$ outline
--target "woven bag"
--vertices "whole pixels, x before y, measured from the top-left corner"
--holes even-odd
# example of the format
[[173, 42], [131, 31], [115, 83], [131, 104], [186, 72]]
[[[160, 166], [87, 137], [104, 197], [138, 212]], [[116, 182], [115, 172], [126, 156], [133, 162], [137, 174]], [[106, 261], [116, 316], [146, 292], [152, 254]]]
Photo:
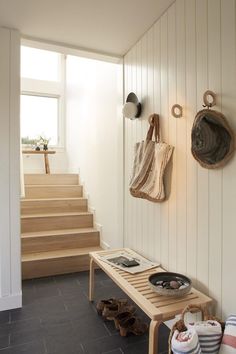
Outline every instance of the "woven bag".
[[[222, 332], [224, 328], [224, 322], [213, 316], [209, 315], [205, 307], [204, 308], [198, 305], [188, 305], [182, 312], [180, 320], [176, 322], [171, 331], [169, 337], [169, 354], [173, 354], [172, 347], [172, 343], [173, 337], [176, 331], [181, 332], [185, 332], [189, 330], [193, 330], [197, 333], [201, 351], [202, 354], [207, 353], [218, 353], [222, 336]], [[184, 319], [186, 314], [190, 312], [190, 313], [199, 312], [200, 310], [205, 327], [204, 332], [201, 331], [201, 322], [196, 322], [196, 327], [194, 324], [186, 325]], [[211, 321], [213, 325], [214, 331], [207, 329], [207, 326]]]
[[[135, 148], [135, 154], [133, 166], [132, 175], [130, 182], [130, 194], [135, 197], [146, 199], [153, 202], [162, 202], [165, 198], [165, 192], [163, 179], [166, 167], [171, 157], [173, 151], [173, 147], [163, 142], [160, 142], [160, 134], [159, 117], [156, 113], [149, 117], [150, 126], [145, 141], [136, 143]], [[155, 137], [155, 141], [152, 140], [153, 132]]]

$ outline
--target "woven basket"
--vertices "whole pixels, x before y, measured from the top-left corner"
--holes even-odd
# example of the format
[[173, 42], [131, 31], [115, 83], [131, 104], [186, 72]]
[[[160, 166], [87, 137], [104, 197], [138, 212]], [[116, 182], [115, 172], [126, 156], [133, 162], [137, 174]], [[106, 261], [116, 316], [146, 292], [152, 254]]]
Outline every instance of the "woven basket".
[[[205, 109], [198, 112], [196, 116], [193, 124], [191, 137], [192, 143], [191, 151], [193, 156], [199, 163], [203, 167], [209, 169], [213, 169], [223, 167], [233, 155], [235, 148], [235, 135], [228, 122], [224, 115], [220, 112], [213, 110]], [[205, 129], [201, 130], [205, 132], [204, 137], [201, 148], [211, 151], [211, 147], [213, 152], [209, 152], [208, 158], [200, 153], [197, 148], [197, 143], [195, 131], [197, 132], [198, 128], [197, 128], [206, 115], [209, 123], [210, 120], [215, 123], [215, 127], [218, 127], [218, 134], [220, 130], [225, 133], [223, 134], [218, 135], [218, 140], [218, 144], [214, 139], [212, 135], [209, 135], [209, 131]], [[213, 159], [215, 148], [218, 154], [222, 148], [224, 152], [222, 157], [218, 156], [220, 158], [215, 160], [217, 161], [207, 162], [211, 158]], [[219, 145], [219, 138], [221, 144], [222, 144], [220, 149]]]
[[224, 330], [225, 324], [223, 321], [214, 316], [209, 315], [207, 309], [204, 307], [197, 305], [193, 305], [188, 305], [183, 311], [181, 315], [181, 318], [175, 323], [170, 332], [168, 343], [168, 349], [169, 347], [168, 353], [171, 354], [172, 354], [171, 343], [173, 335], [176, 329], [177, 330], [180, 332], [183, 332], [187, 330], [184, 319], [185, 315], [185, 314], [190, 313], [201, 312], [202, 317], [202, 321], [213, 320], [217, 321], [221, 324], [222, 328], [222, 332]]

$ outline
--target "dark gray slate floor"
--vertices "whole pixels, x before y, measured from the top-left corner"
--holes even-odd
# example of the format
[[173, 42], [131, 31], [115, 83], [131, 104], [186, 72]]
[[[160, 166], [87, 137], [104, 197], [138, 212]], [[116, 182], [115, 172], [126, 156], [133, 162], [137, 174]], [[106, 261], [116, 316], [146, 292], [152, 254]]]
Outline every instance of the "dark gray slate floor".
[[[131, 335], [124, 338], [120, 337], [119, 332], [115, 330], [113, 322], [104, 322], [97, 314], [96, 309], [94, 304], [90, 304], [88, 300], [88, 272], [84, 272], [74, 274], [37, 279], [23, 282], [23, 308], [10, 311], [0, 312], [0, 354], [98, 354], [148, 354], [148, 333], [139, 337]], [[95, 279], [95, 296], [96, 300], [112, 297], [128, 297], [101, 271], [97, 269]], [[160, 353], [166, 353], [169, 331], [165, 325], [161, 325], [160, 331], [159, 349]], [[149, 320], [138, 308], [138, 313], [148, 324]]]

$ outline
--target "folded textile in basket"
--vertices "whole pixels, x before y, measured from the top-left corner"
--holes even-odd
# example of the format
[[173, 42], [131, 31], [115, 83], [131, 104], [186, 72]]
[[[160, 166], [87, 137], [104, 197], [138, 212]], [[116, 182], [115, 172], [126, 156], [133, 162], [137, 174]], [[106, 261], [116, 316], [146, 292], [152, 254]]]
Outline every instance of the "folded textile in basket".
[[194, 328], [192, 328], [184, 332], [180, 332], [176, 329], [172, 338], [171, 343], [172, 352], [175, 354], [201, 354], [201, 350], [198, 338], [198, 336]]
[[236, 352], [236, 315], [230, 315], [226, 322], [225, 329], [221, 344], [219, 354], [235, 354]]
[[214, 354], [218, 354], [220, 346], [222, 335], [222, 329], [220, 323], [216, 321], [212, 320], [209, 320], [205, 321], [200, 321], [188, 324], [188, 328], [191, 329], [195, 329], [198, 336], [202, 354], [207, 354], [209, 353]]

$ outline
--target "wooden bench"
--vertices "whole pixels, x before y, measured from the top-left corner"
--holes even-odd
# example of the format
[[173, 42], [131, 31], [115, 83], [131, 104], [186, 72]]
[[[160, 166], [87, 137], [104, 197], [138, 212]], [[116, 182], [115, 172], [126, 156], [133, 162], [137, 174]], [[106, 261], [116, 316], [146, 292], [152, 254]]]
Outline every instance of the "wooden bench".
[[[124, 250], [124, 249], [112, 250], [93, 252], [90, 253], [90, 273], [89, 296], [90, 301], [94, 301], [94, 271], [97, 264], [122, 290], [147, 314], [151, 320], [149, 331], [149, 354], [156, 354], [158, 351], [158, 329], [161, 323], [167, 320], [173, 319], [176, 315], [180, 314], [187, 305], [191, 304], [195, 304], [207, 307], [212, 301], [212, 299], [193, 288], [190, 293], [181, 298], [177, 298], [161, 296], [154, 292], [150, 287], [148, 283], [148, 277], [152, 274], [158, 272], [165, 272], [165, 270], [160, 267], [156, 267], [144, 272], [133, 275], [108, 264], [99, 258], [100, 255], [111, 255], [116, 252]], [[130, 253], [138, 258], [140, 256], [131, 250], [126, 248], [125, 250]]]

